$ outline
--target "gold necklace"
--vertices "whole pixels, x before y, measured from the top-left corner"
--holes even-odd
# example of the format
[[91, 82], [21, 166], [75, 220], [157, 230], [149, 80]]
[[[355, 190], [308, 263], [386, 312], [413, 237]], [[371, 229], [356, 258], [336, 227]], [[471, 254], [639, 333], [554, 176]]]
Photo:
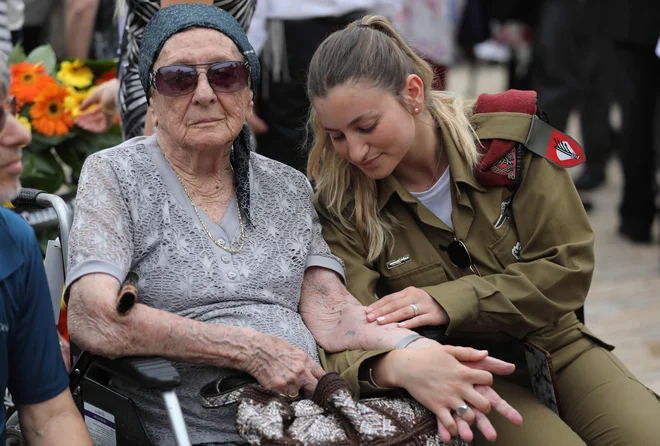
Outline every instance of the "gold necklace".
[[178, 173], [175, 173], [187, 196], [196, 214], [198, 219], [209, 238], [213, 241], [215, 245], [228, 252], [234, 254], [239, 253], [242, 249], [244, 245], [245, 239], [245, 233], [244, 226], [242, 220], [240, 209], [237, 201], [237, 207], [238, 219], [241, 232], [241, 237], [239, 246], [235, 249], [225, 246], [217, 240], [212, 235], [203, 221], [193, 200], [191, 196]]

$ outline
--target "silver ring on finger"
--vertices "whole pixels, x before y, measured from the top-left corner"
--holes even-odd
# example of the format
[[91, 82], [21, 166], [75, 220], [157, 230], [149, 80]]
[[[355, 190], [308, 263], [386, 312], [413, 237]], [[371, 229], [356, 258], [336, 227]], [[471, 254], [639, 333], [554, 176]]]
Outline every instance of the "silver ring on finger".
[[465, 404], [458, 406], [455, 410], [455, 412], [458, 414], [456, 415], [462, 416], [466, 414], [469, 408], [470, 407], [466, 404]]
[[409, 306], [413, 309], [414, 313], [414, 317], [418, 316], [419, 312], [419, 309], [416, 304], [410, 304]]
[[281, 393], [279, 395], [284, 398], [295, 399], [297, 399], [299, 395], [299, 391], [294, 394], [293, 395]]

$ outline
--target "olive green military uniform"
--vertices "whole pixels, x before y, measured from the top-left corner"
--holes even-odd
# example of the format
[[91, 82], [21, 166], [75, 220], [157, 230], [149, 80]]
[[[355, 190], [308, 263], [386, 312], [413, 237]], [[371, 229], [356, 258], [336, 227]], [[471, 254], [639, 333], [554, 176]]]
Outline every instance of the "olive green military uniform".
[[[450, 319], [444, 342], [489, 349], [491, 355], [515, 362], [518, 370], [512, 378], [496, 378], [494, 389], [523, 415], [523, 427], [515, 427], [496, 414], [490, 417], [498, 433], [498, 445], [660, 445], [660, 404], [653, 393], [638, 382], [610, 352], [614, 348], [593, 335], [577, 318], [574, 312], [583, 306], [590, 286], [594, 265], [592, 229], [567, 171], [530, 152], [525, 153], [521, 183], [514, 197], [511, 215], [498, 230], [494, 225], [501, 215], [502, 205], [513, 193], [506, 188], [485, 188], [474, 178], [450, 138], [443, 140], [450, 167], [453, 231], [391, 177], [378, 181], [378, 207], [390, 211], [402, 225], [395, 232], [395, 243], [391, 250], [372, 263], [365, 261], [368, 249], [360, 236], [333, 222], [321, 206], [317, 206], [324, 229], [323, 234], [333, 252], [345, 261], [348, 290], [364, 305], [372, 304], [376, 298], [413, 286], [423, 289], [447, 311]], [[520, 340], [531, 341], [551, 354], [557, 381], [558, 400], [565, 423], [534, 396], [530, 387]], [[365, 395], [377, 392], [368, 382], [359, 380], [359, 370], [362, 363], [384, 351], [350, 351], [337, 354], [322, 354], [323, 365], [329, 370], [338, 371], [356, 393]], [[453, 266], [444, 248], [455, 238], [464, 242], [482, 277]], [[529, 127], [515, 120], [493, 120], [497, 131], [524, 141]], [[410, 260], [388, 269], [387, 263], [408, 256]], [[482, 138], [489, 130], [486, 122], [478, 132]], [[438, 331], [436, 327], [422, 332], [428, 335]], [[443, 136], [449, 132], [441, 125]]]

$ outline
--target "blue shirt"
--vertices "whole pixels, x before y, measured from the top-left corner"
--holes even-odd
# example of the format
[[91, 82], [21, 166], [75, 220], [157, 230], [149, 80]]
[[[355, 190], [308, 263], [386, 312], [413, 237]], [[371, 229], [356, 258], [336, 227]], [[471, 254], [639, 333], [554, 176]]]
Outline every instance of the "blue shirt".
[[[60, 394], [68, 386], [69, 380], [62, 358], [55, 326], [53, 311], [40, 249], [32, 228], [19, 216], [7, 209], [0, 207], [0, 392], [4, 393], [4, 389], [8, 387], [15, 404], [33, 404], [46, 401]], [[6, 414], [4, 404], [0, 410], [0, 446], [5, 444], [5, 431]]]

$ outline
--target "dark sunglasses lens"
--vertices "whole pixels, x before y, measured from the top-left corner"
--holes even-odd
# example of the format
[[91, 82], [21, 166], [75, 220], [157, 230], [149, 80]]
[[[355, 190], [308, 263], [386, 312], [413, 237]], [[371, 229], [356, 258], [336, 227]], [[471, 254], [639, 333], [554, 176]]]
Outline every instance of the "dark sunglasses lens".
[[464, 244], [460, 241], [454, 239], [448, 246], [447, 250], [450, 260], [456, 267], [461, 268], [469, 268], [472, 263], [471, 258], [468, 251]]
[[197, 85], [198, 75], [197, 71], [193, 67], [183, 66], [169, 66], [161, 68], [156, 71], [155, 82], [155, 87], [158, 92], [166, 96], [179, 96], [188, 94], [194, 91]]
[[248, 70], [244, 63], [236, 61], [237, 62], [222, 62], [209, 67], [207, 74], [208, 81], [213, 90], [219, 92], [233, 92], [238, 91], [246, 87], [248, 83]]

